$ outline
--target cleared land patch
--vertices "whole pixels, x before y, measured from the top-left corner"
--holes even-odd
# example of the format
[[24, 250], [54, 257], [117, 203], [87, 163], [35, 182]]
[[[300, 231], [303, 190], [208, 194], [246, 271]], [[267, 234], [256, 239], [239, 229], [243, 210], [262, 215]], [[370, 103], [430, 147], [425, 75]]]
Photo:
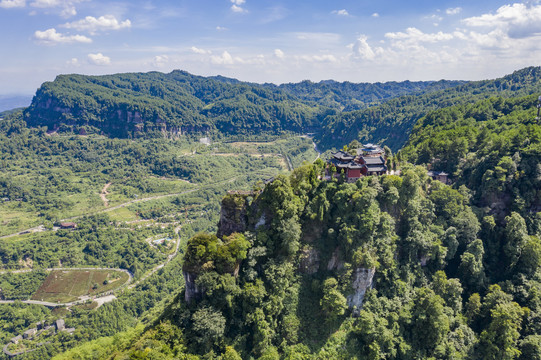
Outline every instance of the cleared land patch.
[[40, 287], [32, 297], [32, 300], [37, 300], [53, 302], [67, 302], [76, 300], [81, 296], [91, 296], [111, 290], [121, 286], [129, 280], [129, 276], [123, 272], [111, 270], [70, 270], [62, 271], [56, 270], [51, 272]]

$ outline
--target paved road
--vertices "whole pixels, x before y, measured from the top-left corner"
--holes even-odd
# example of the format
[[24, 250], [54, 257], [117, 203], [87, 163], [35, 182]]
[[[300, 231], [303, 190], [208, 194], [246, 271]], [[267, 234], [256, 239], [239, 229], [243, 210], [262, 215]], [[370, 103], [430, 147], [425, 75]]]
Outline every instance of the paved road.
[[167, 260], [163, 263], [156, 266], [150, 271], [145, 274], [138, 280], [134, 283], [127, 286], [128, 289], [132, 289], [140, 283], [145, 280], [159, 270], [169, 263], [177, 254], [179, 249], [180, 243], [180, 237], [178, 233], [182, 225], [178, 225], [174, 230], [177, 235], [177, 240], [175, 249], [174, 253], [168, 255]]
[[[168, 264], [178, 253], [180, 242], [180, 237], [178, 234], [182, 225], [178, 225], [174, 230], [177, 235], [175, 250], [173, 253], [168, 256], [165, 262], [156, 266], [151, 270], [145, 274], [137, 281], [133, 283], [133, 274], [129, 271], [125, 269], [101, 267], [95, 268], [86, 267], [70, 268], [58, 268], [36, 269], [12, 270], [4, 270], [0, 271], [0, 274], [11, 273], [24, 273], [41, 270], [50, 271], [89, 270], [109, 270], [123, 272], [129, 275], [129, 280], [121, 286], [112, 291], [106, 293], [106, 295], [100, 296], [92, 299], [98, 303], [98, 307], [102, 305], [103, 303], [112, 301], [117, 298], [111, 293], [117, 292], [125, 287], [128, 289], [132, 289], [146, 279]], [[57, 303], [34, 300], [0, 300], [0, 304], [7, 304], [14, 303], [17, 301], [28, 304], [35, 304], [53, 308], [60, 306], [71, 306], [84, 303], [91, 299], [89, 296], [83, 296], [78, 300], [65, 303]]]

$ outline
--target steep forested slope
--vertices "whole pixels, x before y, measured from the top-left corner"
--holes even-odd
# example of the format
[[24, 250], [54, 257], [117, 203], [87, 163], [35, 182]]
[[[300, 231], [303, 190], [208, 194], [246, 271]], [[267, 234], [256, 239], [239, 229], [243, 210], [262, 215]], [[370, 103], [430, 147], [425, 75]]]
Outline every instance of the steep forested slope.
[[534, 214], [541, 210], [541, 129], [540, 122], [536, 117], [537, 95], [507, 99], [499, 97], [494, 97], [472, 104], [459, 105], [431, 112], [419, 121], [413, 130], [407, 145], [401, 152], [412, 163], [426, 164], [437, 170], [442, 170], [450, 173], [457, 186], [464, 185], [473, 190], [473, 201], [479, 207], [488, 207], [501, 219], [512, 211], [516, 211], [525, 215]]
[[331, 82], [290, 84], [281, 86], [247, 83], [223, 77], [206, 77], [195, 76], [182, 71], [174, 71], [166, 75], [159, 72], [123, 74], [100, 76], [62, 75], [57, 77], [55, 81], [43, 83], [25, 114], [26, 121], [33, 126], [47, 126], [51, 129], [65, 125], [74, 126], [80, 130], [82, 126], [93, 126], [109, 135], [124, 137], [147, 133], [166, 132], [177, 134], [194, 132], [232, 135], [241, 134], [245, 136], [289, 132], [317, 132], [324, 117], [336, 113], [344, 108], [364, 108], [372, 104], [378, 104], [386, 99], [406, 94], [429, 92], [454, 86], [460, 82], [441, 81], [437, 82], [411, 82], [375, 84], [359, 84]]
[[443, 108], [459, 104], [470, 104], [493, 96], [510, 97], [523, 96], [541, 92], [541, 67], [531, 67], [517, 71], [512, 74], [499, 79], [471, 82], [443, 90], [420, 95], [408, 95], [389, 100], [381, 105], [358, 111], [344, 112], [326, 117], [322, 125], [323, 129], [319, 137], [322, 147], [332, 147], [339, 143], [348, 143], [355, 139], [363, 141], [383, 142], [395, 151], [401, 148], [407, 140], [409, 133], [418, 120], [432, 110]]
[[[110, 342], [108, 350], [116, 360], [140, 356], [171, 358], [274, 359], [284, 358], [303, 359], [413, 359], [426, 358], [449, 359], [537, 359], [540, 352], [541, 281], [541, 260], [540, 219], [527, 212], [513, 212], [500, 222], [491, 217], [490, 213], [472, 206], [469, 190], [465, 186], [457, 189], [430, 179], [424, 168], [404, 165], [401, 176], [366, 177], [353, 184], [318, 180], [324, 164], [318, 162], [296, 169], [289, 177], [279, 176], [259, 193], [230, 195], [224, 198], [221, 225], [225, 215], [245, 227], [240, 232], [218, 238], [214, 235], [200, 234], [189, 240], [183, 266], [186, 288], [147, 332], [135, 338], [125, 350]], [[65, 354], [70, 357], [90, 352], [95, 343]]]

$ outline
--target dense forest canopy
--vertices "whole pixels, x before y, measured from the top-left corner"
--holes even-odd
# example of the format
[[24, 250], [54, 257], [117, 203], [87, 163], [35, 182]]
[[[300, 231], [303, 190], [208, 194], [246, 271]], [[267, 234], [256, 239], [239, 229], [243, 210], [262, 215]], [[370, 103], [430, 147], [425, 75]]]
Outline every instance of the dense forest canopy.
[[[531, 67], [499, 79], [474, 82], [415, 82], [372, 84], [326, 82], [276, 85], [246, 83], [222, 77], [199, 77], [183, 72], [98, 76], [66, 75], [40, 87], [30, 108], [7, 115], [0, 123], [0, 188], [2, 225], [7, 228], [31, 213], [50, 227], [64, 216], [86, 206], [100, 210], [91, 216], [79, 216], [76, 230], [49, 230], [0, 240], [0, 256], [4, 269], [40, 268], [28, 274], [0, 274], [1, 293], [21, 301], [34, 292], [46, 275], [43, 268], [59, 264], [121, 267], [132, 271], [136, 279], [150, 278], [129, 291], [118, 293], [118, 299], [94, 310], [85, 304], [68, 311], [18, 303], [0, 305], [0, 339], [5, 342], [42, 319], [53, 320], [63, 315], [76, 330], [73, 336], [61, 334], [25, 357], [69, 359], [404, 359], [541, 359], [541, 125], [536, 116], [537, 97], [541, 89], [541, 68]], [[335, 147], [354, 152], [364, 141], [384, 142], [387, 164], [393, 174], [364, 177], [350, 184], [343, 175], [325, 181], [325, 162], [308, 138], [292, 137], [270, 142], [200, 144], [196, 138], [208, 133], [215, 139], [264, 139], [269, 136], [316, 131], [314, 140], [325, 150]], [[116, 204], [143, 195], [166, 194], [169, 198], [135, 204], [121, 212], [104, 212], [96, 189], [113, 182], [110, 198]], [[180, 250], [171, 262], [151, 272], [170, 257], [165, 248], [152, 247], [147, 240], [162, 234], [178, 238]], [[449, 184], [432, 179], [427, 170], [448, 172]], [[94, 202], [79, 202], [94, 195]]]
[[79, 131], [85, 126], [85, 132], [98, 130], [113, 136], [124, 137], [153, 134], [160, 136], [162, 131], [177, 134], [184, 133], [211, 133], [218, 135], [278, 134], [286, 132], [301, 133], [318, 131], [325, 117], [343, 110], [364, 108], [401, 95], [416, 93], [428, 93], [462, 84], [455, 81], [360, 84], [331, 82], [288, 84], [277, 86], [269, 84], [262, 85], [242, 82], [222, 77], [203, 77], [176, 70], [168, 74], [158, 72], [121, 74], [102, 76], [60, 75], [52, 82], [44, 83], [38, 90], [31, 105], [25, 113], [25, 120], [32, 126], [48, 126], [50, 130], [64, 126], [72, 126]]
[[[213, 234], [199, 234], [189, 240], [183, 267], [186, 287], [149, 329], [123, 349], [109, 345], [116, 359], [141, 356], [172, 358], [271, 359], [539, 359], [541, 352], [541, 233], [541, 126], [535, 118], [537, 95], [519, 97], [492, 97], [428, 112], [414, 128], [407, 146], [389, 160], [402, 174], [365, 177], [352, 184], [341, 178], [322, 181], [325, 164], [320, 160], [296, 169], [288, 176], [280, 175], [248, 196], [226, 197], [221, 205], [238, 211], [238, 221], [245, 222], [246, 231], [219, 238]], [[449, 171], [452, 184], [444, 184], [428, 176], [427, 167]], [[96, 346], [91, 343], [66, 355], [75, 356]], [[362, 293], [362, 308], [356, 301]]]

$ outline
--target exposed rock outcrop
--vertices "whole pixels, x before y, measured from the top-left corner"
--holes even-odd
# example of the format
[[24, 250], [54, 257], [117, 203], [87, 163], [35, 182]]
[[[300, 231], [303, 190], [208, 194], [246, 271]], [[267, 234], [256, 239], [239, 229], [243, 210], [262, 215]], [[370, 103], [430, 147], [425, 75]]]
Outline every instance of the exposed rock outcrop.
[[200, 300], [204, 293], [204, 289], [201, 288], [196, 284], [197, 274], [183, 270], [183, 274], [185, 282], [185, 300], [188, 304], [193, 300]]
[[221, 238], [224, 236], [228, 236], [235, 232], [242, 233], [246, 231], [248, 227], [248, 207], [247, 198], [254, 196], [254, 192], [230, 191], [222, 200], [220, 215], [218, 226], [217, 236]]
[[340, 249], [337, 247], [333, 252], [330, 259], [327, 264], [327, 270], [331, 271], [334, 270], [340, 270], [344, 268], [344, 262], [341, 258]]
[[357, 316], [362, 308], [363, 301], [366, 291], [372, 287], [373, 282], [373, 278], [375, 274], [375, 269], [373, 268], [368, 269], [360, 267], [355, 270], [352, 276], [352, 287], [354, 292], [347, 296], [347, 303], [349, 308], [353, 310], [353, 314]]

